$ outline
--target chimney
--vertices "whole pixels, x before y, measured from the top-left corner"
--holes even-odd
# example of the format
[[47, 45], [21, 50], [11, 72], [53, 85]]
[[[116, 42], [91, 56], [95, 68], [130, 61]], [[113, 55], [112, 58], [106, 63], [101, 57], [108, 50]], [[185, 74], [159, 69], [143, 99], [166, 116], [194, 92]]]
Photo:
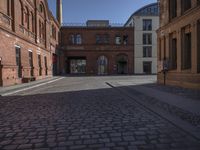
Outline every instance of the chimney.
[[62, 0], [57, 0], [56, 8], [57, 10], [57, 12], [56, 16], [57, 14], [57, 19], [60, 24], [62, 25], [63, 21], [62, 14]]

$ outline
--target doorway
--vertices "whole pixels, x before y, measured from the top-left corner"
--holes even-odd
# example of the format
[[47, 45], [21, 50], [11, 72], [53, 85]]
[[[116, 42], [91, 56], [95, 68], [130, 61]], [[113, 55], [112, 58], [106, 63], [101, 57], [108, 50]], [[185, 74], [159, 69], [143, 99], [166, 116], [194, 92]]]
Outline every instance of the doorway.
[[144, 74], [152, 74], [152, 62], [143, 62], [143, 70]]
[[125, 55], [118, 55], [117, 58], [117, 74], [128, 74], [128, 57]]
[[108, 61], [107, 57], [103, 56], [100, 56], [98, 59], [97, 64], [98, 62], [98, 75], [105, 75], [109, 72], [107, 70], [108, 68]]

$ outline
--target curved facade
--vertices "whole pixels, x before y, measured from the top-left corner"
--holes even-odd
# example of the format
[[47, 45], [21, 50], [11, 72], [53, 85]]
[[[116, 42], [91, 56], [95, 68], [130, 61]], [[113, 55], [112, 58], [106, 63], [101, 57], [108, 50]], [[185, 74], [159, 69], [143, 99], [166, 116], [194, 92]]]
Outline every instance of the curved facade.
[[127, 27], [134, 27], [135, 32], [134, 33], [134, 50], [135, 48], [134, 55], [134, 73], [137, 74], [156, 74], [157, 72], [157, 36], [156, 31], [159, 27], [159, 12], [158, 3], [154, 3], [145, 6], [134, 12], [128, 20], [125, 25]]

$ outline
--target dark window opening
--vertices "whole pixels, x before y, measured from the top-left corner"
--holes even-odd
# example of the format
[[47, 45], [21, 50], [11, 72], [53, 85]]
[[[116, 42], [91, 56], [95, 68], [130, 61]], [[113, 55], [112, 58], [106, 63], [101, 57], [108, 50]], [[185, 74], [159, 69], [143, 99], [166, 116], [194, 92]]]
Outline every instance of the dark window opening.
[[43, 75], [42, 74], [42, 68], [41, 59], [41, 55], [38, 55], [38, 60], [39, 72], [39, 76]]
[[182, 46], [183, 46], [182, 49], [182, 69], [191, 69], [191, 33], [184, 33], [183, 36], [182, 43], [183, 41]]
[[189, 9], [191, 8], [191, 0], [184, 0], [180, 1], [182, 2], [182, 8], [181, 6], [182, 10], [182, 14], [183, 13]]
[[143, 47], [143, 57], [152, 57], [152, 47], [150, 46], [147, 46]]
[[124, 36], [123, 37], [123, 44], [126, 45], [128, 44], [128, 36], [126, 35]]
[[[198, 46], [197, 44], [197, 72], [200, 73], [200, 42], [197, 42]], [[197, 41], [200, 41], [200, 19], [197, 24]]]
[[34, 76], [33, 69], [33, 55], [31, 51], [29, 51], [29, 64], [31, 68], [30, 73], [31, 76]]
[[169, 63], [170, 66], [170, 69], [173, 69], [171, 70], [176, 69], [177, 69], [177, 39], [176, 38], [172, 38], [171, 36], [170, 41], [170, 43], [169, 56], [170, 65]]
[[169, 13], [170, 19], [172, 19], [176, 17], [177, 17], [177, 0], [169, 0]]
[[148, 45], [152, 44], [152, 34], [150, 33], [144, 33], [143, 36], [143, 44]]
[[143, 22], [143, 30], [146, 31], [151, 31], [152, 29], [152, 20], [150, 19], [144, 19]]
[[21, 49], [18, 47], [16, 47], [16, 58], [17, 72], [18, 78], [21, 78], [22, 76], [21, 62]]

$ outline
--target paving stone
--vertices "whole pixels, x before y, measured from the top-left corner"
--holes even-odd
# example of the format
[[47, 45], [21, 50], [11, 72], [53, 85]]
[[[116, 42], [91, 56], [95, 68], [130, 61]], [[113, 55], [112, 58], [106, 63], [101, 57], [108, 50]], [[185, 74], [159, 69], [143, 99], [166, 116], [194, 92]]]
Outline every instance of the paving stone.
[[[121, 77], [102, 77], [99, 81], [99, 77], [80, 77], [68, 77], [61, 82], [56, 82], [52, 84], [48, 84], [45, 88], [39, 86], [37, 90], [29, 90], [21, 96], [5, 97], [5, 100], [0, 100], [0, 149], [16, 149], [16, 145], [18, 149], [37, 149], [41, 150], [42, 148], [53, 149], [78, 149], [82, 150], [99, 149], [108, 149], [113, 150], [117, 149], [136, 150], [176, 149], [200, 150], [199, 142], [189, 135], [158, 115], [148, 110], [137, 103], [132, 99], [116, 89], [108, 87], [105, 83], [118, 78], [115, 82], [118, 83]], [[157, 103], [154, 99], [129, 89], [127, 92], [133, 94], [135, 99], [140, 100], [147, 101], [151, 103]], [[125, 78], [126, 82], [137, 82], [142, 79], [135, 77], [130, 77], [126, 76]], [[174, 107], [169, 107], [167, 105], [162, 106], [173, 111]], [[124, 86], [119, 88], [126, 89]], [[180, 113], [176, 109], [176, 113]], [[138, 78], [136, 80], [132, 78]], [[57, 93], [54, 91], [60, 91]], [[26, 94], [31, 93], [31, 95]]]

